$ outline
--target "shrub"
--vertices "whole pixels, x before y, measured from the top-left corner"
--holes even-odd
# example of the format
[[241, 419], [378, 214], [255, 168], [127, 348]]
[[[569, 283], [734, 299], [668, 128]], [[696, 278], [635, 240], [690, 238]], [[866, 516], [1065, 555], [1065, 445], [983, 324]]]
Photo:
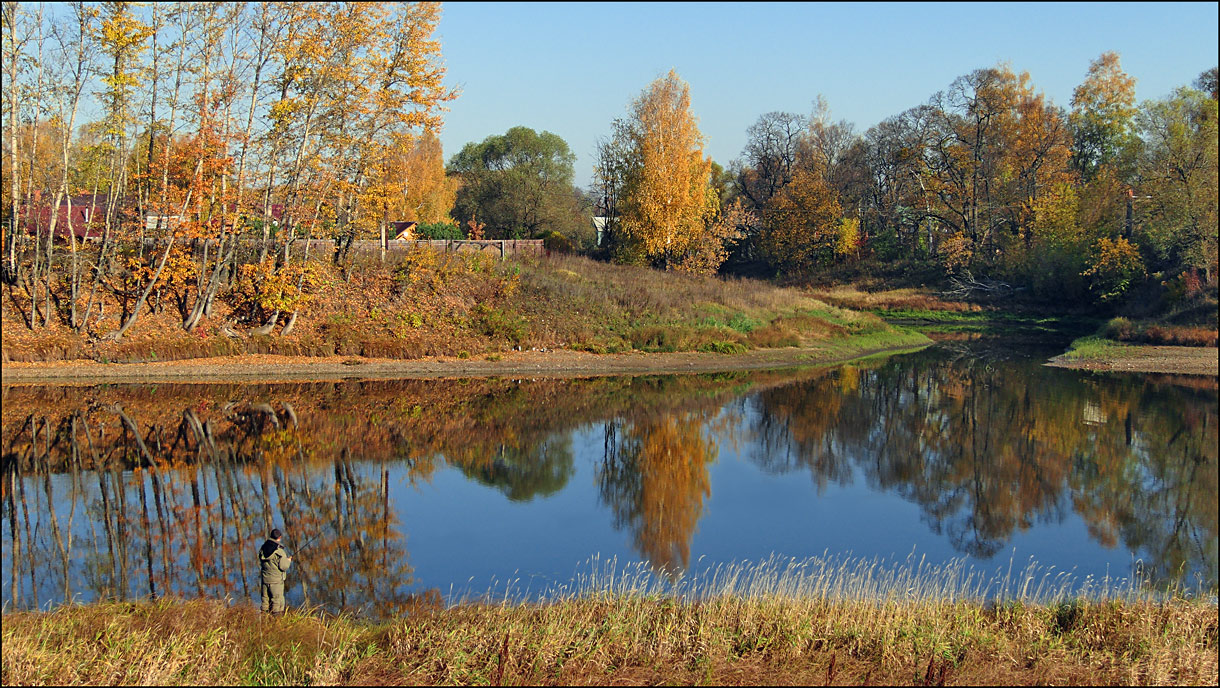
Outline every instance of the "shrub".
[[1146, 273], [1138, 249], [1123, 237], [1113, 240], [1103, 237], [1096, 244], [1090, 266], [1081, 275], [1089, 279], [1089, 287], [1099, 302], [1111, 302], [1122, 296], [1132, 285], [1135, 281], [1144, 277]]
[[1122, 317], [1115, 317], [1102, 328], [1101, 335], [1116, 341], [1163, 345], [1196, 346], [1217, 346], [1217, 330], [1203, 327], [1182, 327], [1158, 324], [1140, 325]]
[[1110, 320], [1103, 329], [1103, 336], [1112, 339], [1120, 341], [1130, 341], [1135, 330], [1131, 321], [1126, 318], [1121, 317], [1117, 317]]
[[510, 315], [499, 309], [490, 307], [485, 304], [479, 304], [475, 307], [471, 323], [474, 329], [489, 337], [500, 339], [505, 339], [516, 344], [521, 343], [526, 338], [528, 331], [528, 326], [524, 318]]
[[413, 286], [423, 283], [435, 288], [439, 287], [437, 275], [442, 262], [442, 254], [429, 248], [417, 246], [406, 253], [401, 262], [393, 269], [392, 280], [399, 295], [403, 295]]
[[1171, 307], [1190, 300], [1202, 292], [1202, 282], [1196, 269], [1192, 268], [1183, 272], [1176, 278], [1161, 283], [1166, 289], [1166, 301]]
[[260, 263], [254, 263], [241, 266], [233, 287], [223, 298], [233, 308], [234, 316], [240, 320], [263, 322], [274, 312], [286, 313], [297, 310], [309, 304], [313, 294], [327, 286], [327, 281], [315, 262], [294, 264], [276, 268], [274, 260], [267, 259]]
[[458, 225], [445, 222], [438, 222], [436, 223], [420, 223], [417, 227], [417, 234], [420, 239], [437, 240], [458, 240], [465, 239], [466, 235]]
[[545, 248], [549, 251], [564, 253], [570, 253], [574, 251], [573, 242], [560, 232], [552, 230], [547, 232], [541, 236]]
[[702, 344], [698, 347], [698, 351], [725, 354], [736, 354], [745, 352], [748, 347], [742, 343], [729, 341], [713, 341]]
[[749, 342], [756, 347], [765, 348], [772, 348], [795, 347], [800, 346], [801, 342], [799, 337], [794, 330], [778, 321], [765, 327], [751, 331], [748, 336]]

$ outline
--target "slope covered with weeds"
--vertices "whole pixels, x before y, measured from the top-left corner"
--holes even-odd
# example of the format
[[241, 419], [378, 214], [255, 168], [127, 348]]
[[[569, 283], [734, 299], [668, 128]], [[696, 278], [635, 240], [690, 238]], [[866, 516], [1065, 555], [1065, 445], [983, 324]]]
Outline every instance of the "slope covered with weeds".
[[354, 265], [336, 266], [326, 261], [312, 262], [309, 292], [290, 333], [284, 334], [285, 314], [269, 334], [254, 333], [268, 318], [271, 306], [254, 304], [251, 285], [240, 276], [217, 298], [212, 315], [193, 331], [184, 331], [173, 294], [153, 293], [148, 310], [120, 342], [108, 341], [105, 334], [116, 330], [123, 304], [109, 303], [81, 334], [60, 325], [33, 331], [26, 329], [5, 300], [3, 356], [8, 361], [50, 361], [80, 358], [113, 362], [151, 361], [258, 353], [311, 356], [359, 356], [406, 359], [433, 356], [467, 357], [518, 349], [567, 349], [605, 353], [637, 350], [651, 352], [696, 351], [735, 353], [756, 348], [827, 345], [853, 340], [861, 350], [920, 343], [876, 317], [830, 306], [799, 291], [756, 281], [687, 276], [637, 267], [613, 265], [576, 257], [525, 258], [502, 261], [482, 254], [451, 254], [421, 248], [382, 263], [373, 256], [358, 256]]

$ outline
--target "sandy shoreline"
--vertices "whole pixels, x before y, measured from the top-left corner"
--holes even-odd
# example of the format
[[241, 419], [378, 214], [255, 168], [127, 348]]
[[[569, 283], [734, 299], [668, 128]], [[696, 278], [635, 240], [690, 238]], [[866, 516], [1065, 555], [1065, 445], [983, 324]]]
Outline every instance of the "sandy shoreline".
[[1216, 347], [1153, 346], [1149, 345], [1125, 345], [1106, 348], [1104, 357], [1077, 359], [1068, 358], [1064, 355], [1056, 356], [1048, 362], [1049, 366], [1080, 370], [1213, 376], [1220, 376], [1220, 358]]
[[739, 354], [722, 354], [697, 352], [598, 354], [565, 350], [509, 352], [502, 354], [499, 360], [434, 357], [407, 360], [362, 358], [349, 356], [297, 357], [256, 354], [238, 356], [142, 363], [101, 363], [89, 360], [4, 364], [0, 372], [0, 383], [7, 385], [36, 384], [91, 384], [108, 383], [256, 381], [263, 382], [342, 379], [439, 378], [526, 376], [533, 377], [579, 377], [628, 374], [655, 374], [762, 369], [803, 366], [832, 365], [868, 355], [914, 351], [924, 347], [914, 347], [836, 352], [815, 348], [758, 349]]

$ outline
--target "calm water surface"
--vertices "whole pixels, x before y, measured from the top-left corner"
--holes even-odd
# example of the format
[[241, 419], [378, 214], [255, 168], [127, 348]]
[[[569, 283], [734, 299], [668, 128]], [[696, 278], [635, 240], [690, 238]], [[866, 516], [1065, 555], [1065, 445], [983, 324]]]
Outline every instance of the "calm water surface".
[[981, 570], [1020, 568], [1031, 560], [1082, 579], [1133, 575], [1214, 587], [1217, 579], [1217, 380], [1102, 375], [1042, 367], [1049, 350], [1002, 354], [982, 345], [942, 344], [924, 351], [830, 369], [579, 379], [352, 381], [322, 383], [7, 387], [3, 390], [3, 598], [6, 609], [54, 606], [62, 601], [161, 596], [257, 598], [256, 548], [273, 525], [285, 530], [287, 547], [302, 549], [290, 573], [289, 602], [376, 614], [388, 614], [421, 600], [449, 600], [509, 583], [531, 597], [589, 571], [592, 561], [638, 562], [671, 576], [716, 564], [829, 554], [902, 561], [913, 551], [930, 563], [961, 559]]

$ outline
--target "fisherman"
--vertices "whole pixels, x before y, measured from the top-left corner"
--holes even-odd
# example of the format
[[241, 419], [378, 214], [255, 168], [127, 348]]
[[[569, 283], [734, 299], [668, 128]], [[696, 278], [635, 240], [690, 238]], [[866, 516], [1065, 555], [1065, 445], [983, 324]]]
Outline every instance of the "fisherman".
[[268, 540], [264, 542], [259, 551], [261, 589], [261, 608], [262, 612], [281, 613], [285, 612], [284, 586], [287, 572], [293, 559], [279, 543], [282, 535], [280, 529], [272, 529]]

